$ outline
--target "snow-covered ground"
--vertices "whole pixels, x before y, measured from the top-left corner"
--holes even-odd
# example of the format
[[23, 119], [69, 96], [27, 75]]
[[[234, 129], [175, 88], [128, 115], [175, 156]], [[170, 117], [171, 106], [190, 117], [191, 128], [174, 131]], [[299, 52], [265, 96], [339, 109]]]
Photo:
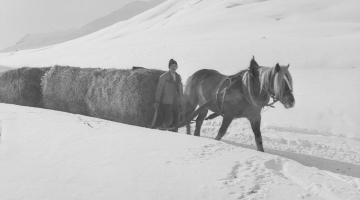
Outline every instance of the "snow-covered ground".
[[160, 5], [129, 20], [121, 22], [84, 37], [57, 45], [36, 49], [0, 54], [0, 66], [44, 66], [59, 64], [87, 67], [106, 67], [129, 68], [133, 65], [166, 69], [168, 58], [175, 58], [180, 66], [179, 71], [184, 79], [200, 68], [214, 68], [226, 74], [235, 73], [247, 67], [253, 54], [260, 65], [272, 66], [277, 62], [284, 64], [290, 63], [290, 68], [294, 81], [295, 109], [285, 109], [278, 102], [275, 109], [269, 108], [263, 111], [262, 130], [266, 155], [250, 150], [254, 143], [253, 135], [246, 120], [239, 119], [233, 122], [222, 142], [212, 140], [219, 127], [219, 119], [205, 122], [201, 138], [129, 126], [92, 118], [51, 111], [0, 104], [2, 131], [0, 150], [0, 199], [114, 199], [290, 199], [359, 199], [360, 185], [360, 59], [360, 16], [358, 0], [192, 0], [168, 0]]
[[83, 116], [47, 110], [4, 104], [0, 104], [1, 139], [0, 148], [0, 199], [25, 199], [29, 200], [56, 199], [217, 199], [263, 199], [270, 200], [293, 199], [341, 199], [356, 200], [360, 198], [360, 179], [317, 169], [313, 167], [307, 167], [295, 161], [278, 156], [259, 152], [224, 142], [169, 132], [141, 128]]

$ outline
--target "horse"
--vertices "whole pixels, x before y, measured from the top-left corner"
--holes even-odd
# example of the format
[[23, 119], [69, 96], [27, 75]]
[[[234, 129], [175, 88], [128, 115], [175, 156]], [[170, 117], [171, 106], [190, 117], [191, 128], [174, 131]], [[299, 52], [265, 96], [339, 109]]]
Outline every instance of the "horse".
[[[291, 108], [295, 106], [295, 99], [293, 93], [293, 84], [292, 77], [289, 71], [289, 65], [281, 66], [277, 62], [274, 67], [269, 67], [259, 66], [253, 57], [248, 68], [230, 76], [226, 76], [215, 70], [207, 69], [200, 70], [191, 75], [186, 82], [184, 93], [184, 107], [187, 120], [182, 124], [187, 126], [187, 134], [190, 134], [190, 121], [197, 116], [196, 121], [195, 136], [200, 136], [201, 127], [205, 119], [211, 119], [219, 116], [223, 117], [222, 123], [215, 139], [219, 141], [223, 137], [234, 118], [247, 118], [250, 122], [255, 138], [257, 150], [264, 152], [260, 127], [261, 123], [261, 112], [264, 107], [268, 106], [272, 106], [275, 102], [280, 101], [286, 109]], [[209, 110], [214, 113], [206, 118]], [[269, 104], [271, 98], [273, 102]]]

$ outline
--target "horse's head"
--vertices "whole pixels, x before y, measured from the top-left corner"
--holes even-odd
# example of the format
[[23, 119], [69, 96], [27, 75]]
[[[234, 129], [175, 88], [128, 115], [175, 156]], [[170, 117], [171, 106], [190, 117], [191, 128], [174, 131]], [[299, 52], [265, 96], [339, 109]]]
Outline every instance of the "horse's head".
[[273, 69], [273, 92], [274, 97], [278, 100], [283, 104], [285, 108], [289, 108], [293, 107], [295, 103], [295, 99], [293, 95], [293, 84], [291, 75], [289, 71], [289, 65], [285, 66], [281, 66], [277, 63], [275, 67]]

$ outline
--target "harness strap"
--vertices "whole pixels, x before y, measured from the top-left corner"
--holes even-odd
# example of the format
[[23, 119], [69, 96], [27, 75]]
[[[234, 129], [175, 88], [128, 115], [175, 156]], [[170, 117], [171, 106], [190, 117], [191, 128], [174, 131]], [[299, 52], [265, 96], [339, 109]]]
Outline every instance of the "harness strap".
[[227, 90], [231, 85], [231, 79], [228, 77], [226, 77], [220, 82], [215, 95], [216, 97], [216, 103], [218, 111], [221, 113], [223, 112], [223, 105], [224, 101], [227, 91]]
[[274, 108], [274, 104], [280, 100], [277, 99], [273, 96], [271, 97], [273, 101], [271, 103], [264, 105], [272, 108]]

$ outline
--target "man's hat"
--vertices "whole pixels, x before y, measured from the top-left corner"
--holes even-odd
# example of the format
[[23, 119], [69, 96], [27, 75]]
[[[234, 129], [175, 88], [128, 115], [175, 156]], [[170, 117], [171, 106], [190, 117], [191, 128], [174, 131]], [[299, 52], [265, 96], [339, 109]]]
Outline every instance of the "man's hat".
[[170, 59], [169, 62], [168, 66], [170, 67], [171, 65], [176, 64], [177, 66], [177, 62], [173, 59]]

